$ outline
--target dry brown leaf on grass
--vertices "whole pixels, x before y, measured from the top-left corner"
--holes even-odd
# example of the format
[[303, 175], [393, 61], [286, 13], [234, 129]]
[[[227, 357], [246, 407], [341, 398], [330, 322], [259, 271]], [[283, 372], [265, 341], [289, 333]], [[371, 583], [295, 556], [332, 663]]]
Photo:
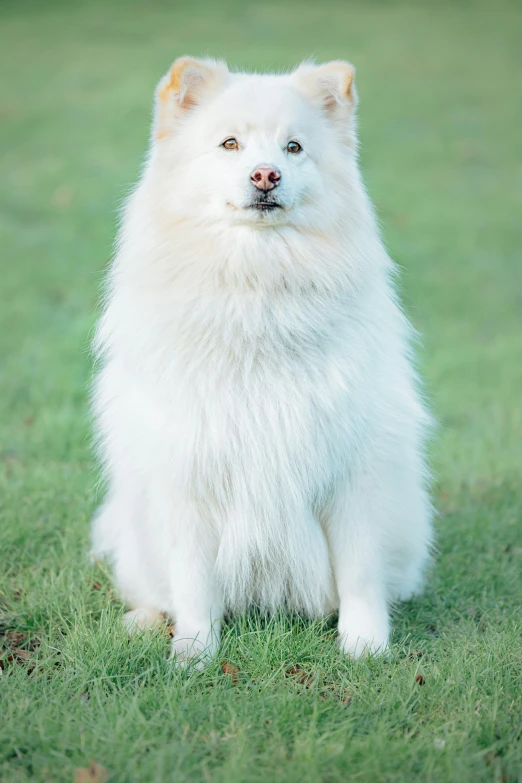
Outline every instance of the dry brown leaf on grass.
[[108, 772], [106, 768], [92, 760], [87, 768], [76, 768], [74, 779], [74, 783], [105, 783], [108, 779]]
[[[0, 670], [4, 670], [7, 664], [28, 664], [27, 674], [31, 674], [35, 667], [30, 665], [33, 659], [33, 654], [40, 645], [40, 641], [38, 637], [26, 638], [28, 634], [10, 629], [4, 630], [0, 630]], [[19, 646], [24, 644], [24, 647]]]
[[314, 683], [315, 679], [313, 675], [306, 672], [302, 668], [299, 664], [297, 664], [285, 671], [285, 677], [292, 677], [296, 679], [296, 681], [308, 688], [312, 687]]
[[7, 630], [4, 635], [6, 642], [13, 646], [18, 646], [23, 643], [26, 639], [26, 634], [16, 631], [11, 630]]
[[222, 670], [226, 675], [230, 676], [233, 684], [236, 684], [238, 680], [239, 668], [229, 662], [223, 661], [222, 666]]
[[12, 653], [7, 656], [6, 660], [9, 662], [26, 662], [31, 659], [32, 655], [31, 651], [15, 648], [14, 647]]
[[292, 679], [307, 689], [317, 689], [319, 696], [323, 699], [327, 699], [332, 697], [339, 698], [344, 705], [350, 704], [352, 700], [352, 696], [350, 692], [344, 690], [340, 692], [335, 682], [329, 681], [319, 673], [310, 673], [303, 669], [299, 664], [296, 664], [285, 671], [285, 677]]

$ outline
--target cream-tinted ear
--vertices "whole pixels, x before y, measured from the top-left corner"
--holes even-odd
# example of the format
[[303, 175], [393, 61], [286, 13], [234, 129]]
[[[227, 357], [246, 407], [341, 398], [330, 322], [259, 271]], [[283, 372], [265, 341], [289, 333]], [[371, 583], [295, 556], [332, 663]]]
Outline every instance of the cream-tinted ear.
[[357, 105], [357, 95], [355, 87], [355, 68], [347, 62], [338, 60], [319, 65], [311, 63], [302, 63], [292, 75], [292, 79], [298, 88], [311, 99], [320, 104], [325, 111], [331, 115], [338, 116], [352, 110]]
[[205, 97], [220, 89], [225, 85], [229, 75], [228, 68], [224, 62], [208, 59], [199, 59], [185, 56], [177, 59], [160, 82], [156, 91], [156, 107], [155, 130], [158, 139], [169, 135], [169, 131], [174, 130], [176, 121], [183, 113], [204, 101]]

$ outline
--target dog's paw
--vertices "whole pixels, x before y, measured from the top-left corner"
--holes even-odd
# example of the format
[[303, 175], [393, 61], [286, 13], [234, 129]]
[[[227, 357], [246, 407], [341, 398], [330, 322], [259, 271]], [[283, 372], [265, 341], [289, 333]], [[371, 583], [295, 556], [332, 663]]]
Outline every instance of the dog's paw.
[[342, 651], [350, 657], [356, 659], [367, 655], [386, 654], [389, 647], [389, 622], [386, 612], [377, 612], [369, 607], [359, 606], [352, 606], [341, 613], [338, 626], [339, 636], [339, 645]]
[[123, 623], [129, 635], [155, 627], [159, 626], [164, 619], [162, 614], [152, 609], [144, 608], [136, 608], [125, 613], [123, 617]]
[[374, 637], [368, 638], [353, 634], [344, 634], [339, 639], [339, 645], [342, 651], [351, 658], [355, 660], [368, 655], [385, 655], [389, 648], [389, 643], [387, 637], [380, 641], [375, 639]]
[[176, 632], [171, 644], [171, 658], [177, 665], [182, 667], [191, 665], [198, 669], [202, 668], [212, 660], [217, 649], [218, 641], [214, 633], [208, 632], [191, 633], [185, 634]]

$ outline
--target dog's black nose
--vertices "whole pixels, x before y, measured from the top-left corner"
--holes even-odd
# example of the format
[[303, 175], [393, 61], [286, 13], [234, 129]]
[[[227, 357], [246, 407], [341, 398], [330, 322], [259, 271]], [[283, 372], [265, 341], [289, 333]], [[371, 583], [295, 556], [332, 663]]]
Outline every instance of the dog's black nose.
[[279, 170], [271, 166], [260, 166], [251, 173], [250, 178], [254, 186], [260, 190], [267, 192], [278, 186], [281, 179], [281, 174]]

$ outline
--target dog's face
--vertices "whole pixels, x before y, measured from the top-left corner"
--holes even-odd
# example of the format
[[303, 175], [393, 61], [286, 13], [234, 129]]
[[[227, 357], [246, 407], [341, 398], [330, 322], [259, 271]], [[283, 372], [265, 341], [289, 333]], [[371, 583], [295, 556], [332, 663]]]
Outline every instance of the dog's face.
[[275, 76], [231, 74], [223, 63], [182, 58], [175, 63], [158, 88], [155, 130], [156, 148], [167, 179], [167, 191], [178, 211], [201, 215], [202, 219], [254, 225], [261, 228], [275, 225], [316, 223], [317, 212], [324, 209], [344, 155], [353, 156], [354, 146], [352, 115], [356, 100], [353, 79], [354, 70], [348, 63], [336, 62], [321, 66], [303, 65], [291, 75]]

